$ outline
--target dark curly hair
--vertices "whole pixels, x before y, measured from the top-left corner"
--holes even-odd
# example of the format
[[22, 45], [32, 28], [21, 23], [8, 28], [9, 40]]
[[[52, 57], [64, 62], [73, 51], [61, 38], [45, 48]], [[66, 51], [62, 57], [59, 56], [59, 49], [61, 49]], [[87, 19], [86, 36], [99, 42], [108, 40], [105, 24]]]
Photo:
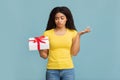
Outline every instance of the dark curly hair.
[[66, 7], [64, 6], [60, 6], [62, 7], [55, 7], [51, 12], [49, 16], [48, 22], [47, 25], [46, 30], [48, 30], [52, 29], [56, 27], [55, 20], [55, 16], [58, 12], [62, 13], [66, 16], [67, 20], [66, 24], [66, 28], [73, 30], [76, 30], [74, 23], [73, 17], [70, 10]]

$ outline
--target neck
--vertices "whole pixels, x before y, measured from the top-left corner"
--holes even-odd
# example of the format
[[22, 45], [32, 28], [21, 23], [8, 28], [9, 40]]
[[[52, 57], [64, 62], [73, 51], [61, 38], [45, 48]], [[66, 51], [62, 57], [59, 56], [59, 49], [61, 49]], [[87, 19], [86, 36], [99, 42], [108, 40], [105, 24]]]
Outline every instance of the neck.
[[56, 27], [55, 30], [57, 30], [61, 31], [66, 30], [66, 27]]
[[67, 32], [67, 28], [65, 27], [59, 28], [61, 27], [56, 27], [54, 30], [55, 34], [58, 35], [63, 35]]

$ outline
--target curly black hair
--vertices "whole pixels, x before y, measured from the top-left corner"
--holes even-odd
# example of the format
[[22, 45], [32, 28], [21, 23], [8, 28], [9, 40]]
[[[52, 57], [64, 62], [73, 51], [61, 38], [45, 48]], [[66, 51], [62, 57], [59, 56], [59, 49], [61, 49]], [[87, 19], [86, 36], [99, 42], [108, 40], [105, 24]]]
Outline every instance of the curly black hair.
[[61, 13], [62, 13], [66, 16], [67, 20], [66, 24], [66, 28], [73, 30], [76, 30], [74, 23], [73, 17], [71, 12], [67, 7], [63, 6], [59, 7], [57, 7], [53, 8], [53, 9], [50, 14], [49, 17], [47, 25], [46, 30], [48, 30], [52, 29], [56, 27], [55, 20], [55, 15], [60, 12]]

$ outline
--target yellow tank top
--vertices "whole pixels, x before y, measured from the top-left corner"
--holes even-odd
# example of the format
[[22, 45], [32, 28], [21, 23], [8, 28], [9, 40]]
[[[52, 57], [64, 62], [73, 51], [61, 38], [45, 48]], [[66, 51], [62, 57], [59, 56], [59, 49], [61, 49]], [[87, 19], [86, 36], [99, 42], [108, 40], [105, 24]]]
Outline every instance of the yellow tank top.
[[72, 43], [73, 36], [74, 38], [77, 33], [77, 31], [75, 30], [69, 30], [68, 28], [65, 34], [61, 36], [62, 35], [57, 35], [54, 33], [54, 29], [50, 29], [52, 30], [48, 30], [43, 33], [45, 34], [43, 35], [48, 36], [50, 44], [50, 46], [48, 58], [47, 69], [69, 69], [74, 67], [72, 59], [72, 56], [70, 52], [71, 47]]

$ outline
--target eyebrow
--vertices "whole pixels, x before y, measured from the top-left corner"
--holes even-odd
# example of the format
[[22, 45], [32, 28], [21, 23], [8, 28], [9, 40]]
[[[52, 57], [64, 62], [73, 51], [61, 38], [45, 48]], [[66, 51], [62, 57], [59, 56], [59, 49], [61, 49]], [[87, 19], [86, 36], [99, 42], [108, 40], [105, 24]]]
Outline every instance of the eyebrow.
[[[56, 17], [54, 18], [60, 18], [58, 17], [54, 16]], [[59, 16], [62, 17], [66, 17], [64, 16]]]

